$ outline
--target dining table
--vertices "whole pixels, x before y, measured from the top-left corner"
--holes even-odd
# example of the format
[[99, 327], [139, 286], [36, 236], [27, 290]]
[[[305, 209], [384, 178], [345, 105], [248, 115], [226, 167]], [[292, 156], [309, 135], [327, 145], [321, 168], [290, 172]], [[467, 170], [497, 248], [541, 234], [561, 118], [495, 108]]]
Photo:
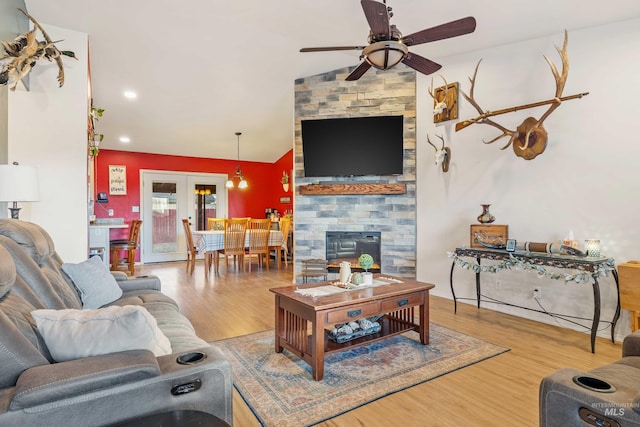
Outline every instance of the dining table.
[[[205, 276], [208, 276], [211, 265], [211, 261], [215, 255], [216, 251], [224, 249], [224, 230], [193, 230], [192, 234], [195, 247], [198, 248], [198, 252], [205, 254]], [[285, 247], [287, 243], [281, 231], [272, 229], [269, 233], [269, 247]], [[245, 247], [249, 247], [249, 230], [247, 230], [245, 240]], [[278, 268], [280, 268], [280, 261], [278, 258]]]

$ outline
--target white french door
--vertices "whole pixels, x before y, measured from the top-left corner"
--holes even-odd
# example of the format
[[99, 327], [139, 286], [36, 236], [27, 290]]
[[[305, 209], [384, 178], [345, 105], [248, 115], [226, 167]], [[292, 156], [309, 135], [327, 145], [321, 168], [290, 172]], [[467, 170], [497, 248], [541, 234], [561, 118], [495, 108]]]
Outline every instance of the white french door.
[[206, 229], [207, 217], [225, 217], [227, 213], [227, 202], [226, 175], [216, 174], [200, 174], [172, 172], [141, 170], [141, 206], [142, 210], [141, 257], [143, 263], [177, 261], [186, 259], [186, 244], [182, 219], [187, 217], [190, 221], [192, 230]]

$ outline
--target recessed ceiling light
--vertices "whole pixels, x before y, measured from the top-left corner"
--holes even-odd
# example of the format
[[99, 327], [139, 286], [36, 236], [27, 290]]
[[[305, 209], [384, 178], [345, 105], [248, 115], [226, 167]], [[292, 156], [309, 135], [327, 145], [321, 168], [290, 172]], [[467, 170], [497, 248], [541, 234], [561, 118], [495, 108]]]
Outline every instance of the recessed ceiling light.
[[124, 143], [128, 143], [130, 142], [130, 138], [126, 136], [121, 136], [119, 139], [120, 142]]
[[124, 96], [129, 99], [133, 99], [137, 98], [137, 93], [129, 90], [124, 92]]

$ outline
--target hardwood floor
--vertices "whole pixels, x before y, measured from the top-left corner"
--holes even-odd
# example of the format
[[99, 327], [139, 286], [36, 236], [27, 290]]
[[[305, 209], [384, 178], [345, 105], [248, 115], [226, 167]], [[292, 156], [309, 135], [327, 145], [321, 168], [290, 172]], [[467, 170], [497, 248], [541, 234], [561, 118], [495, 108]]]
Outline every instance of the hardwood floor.
[[[458, 304], [458, 313], [454, 315], [452, 301], [437, 297], [430, 297], [430, 321], [509, 348], [509, 352], [381, 399], [320, 424], [325, 427], [378, 426], [538, 426], [538, 385], [544, 376], [564, 367], [588, 370], [618, 359], [621, 354], [621, 344], [597, 337], [596, 354], [590, 352], [589, 335], [465, 304]], [[187, 276], [184, 262], [161, 264], [148, 264], [137, 268], [136, 275], [153, 274], [161, 277], [163, 292], [177, 300], [183, 313], [191, 320], [199, 336], [208, 342], [274, 328], [274, 295], [267, 290], [272, 287], [290, 285], [292, 281], [292, 267], [247, 273], [221, 270], [221, 274], [205, 280], [202, 261], [198, 261], [193, 276]], [[234, 427], [259, 426], [258, 421], [238, 393], [234, 391]]]

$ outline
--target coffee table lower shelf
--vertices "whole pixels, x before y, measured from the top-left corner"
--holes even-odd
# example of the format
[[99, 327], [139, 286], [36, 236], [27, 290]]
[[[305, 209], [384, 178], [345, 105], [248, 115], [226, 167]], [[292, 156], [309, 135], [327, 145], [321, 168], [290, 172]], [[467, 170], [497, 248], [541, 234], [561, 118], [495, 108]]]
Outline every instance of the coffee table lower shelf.
[[[379, 332], [361, 337], [341, 343], [334, 342], [329, 337], [330, 330], [325, 330], [325, 341], [324, 346], [325, 350], [325, 354], [342, 351], [350, 347], [355, 347], [403, 333], [412, 330], [418, 330], [418, 326], [415, 324], [392, 318], [386, 315], [385, 315], [377, 321], [381, 324], [381, 329]], [[311, 345], [312, 336], [309, 336], [309, 349]]]

